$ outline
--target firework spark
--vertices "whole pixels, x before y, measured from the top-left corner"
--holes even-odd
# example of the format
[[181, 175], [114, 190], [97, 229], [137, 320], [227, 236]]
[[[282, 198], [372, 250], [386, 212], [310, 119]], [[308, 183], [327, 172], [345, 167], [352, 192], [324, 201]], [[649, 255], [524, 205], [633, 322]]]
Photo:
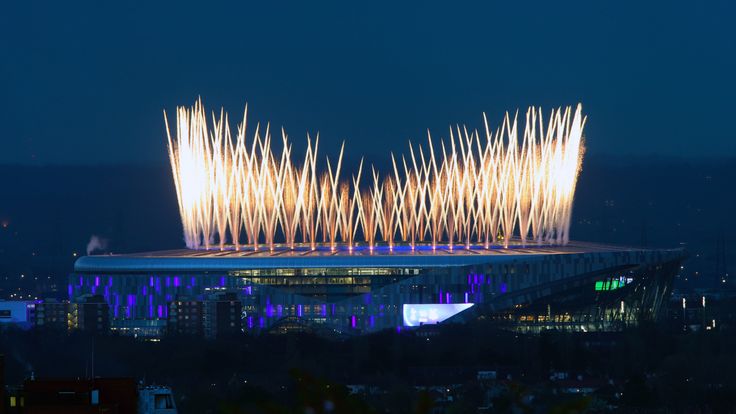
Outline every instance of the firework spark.
[[247, 106], [242, 124], [232, 133], [228, 117], [222, 110], [208, 121], [204, 105], [199, 101], [189, 108], [177, 107], [176, 133], [173, 137], [165, 114], [169, 153], [186, 245], [192, 249], [274, 249], [278, 242], [294, 249], [299, 243], [315, 249], [320, 242], [334, 250], [342, 245], [351, 250], [360, 243], [372, 249], [380, 242], [392, 248], [398, 243], [415, 247], [421, 244], [468, 248], [474, 245], [508, 247], [513, 237], [521, 244], [564, 244], [568, 242], [574, 191], [584, 152], [582, 139], [585, 122], [581, 107], [552, 110], [546, 123], [540, 109], [531, 106], [526, 113], [523, 133], [519, 133], [517, 117], [505, 116], [499, 128], [491, 131], [485, 116], [483, 133], [458, 126], [450, 129], [448, 142], [441, 141], [438, 148], [429, 135], [426, 147], [409, 144], [409, 153], [396, 158], [392, 154], [393, 172], [384, 178], [371, 166], [370, 183], [362, 187], [363, 161], [350, 180], [341, 180], [344, 143], [335, 164], [326, 159], [326, 171], [320, 173], [317, 168], [319, 140], [307, 136], [307, 149], [299, 165], [292, 160], [292, 147], [285, 132], [281, 131], [282, 151], [273, 151], [270, 126], [257, 125], [251, 139], [247, 138]]

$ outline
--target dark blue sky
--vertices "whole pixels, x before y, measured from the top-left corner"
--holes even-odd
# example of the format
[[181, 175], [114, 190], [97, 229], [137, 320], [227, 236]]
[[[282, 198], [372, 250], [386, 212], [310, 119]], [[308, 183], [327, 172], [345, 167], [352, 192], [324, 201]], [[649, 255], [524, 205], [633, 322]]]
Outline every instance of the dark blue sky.
[[200, 94], [211, 110], [223, 106], [238, 119], [245, 101], [250, 102], [251, 120], [271, 121], [275, 126], [284, 126], [294, 141], [302, 141], [308, 132], [320, 131], [324, 142], [336, 146], [346, 138], [350, 152], [380, 157], [391, 151], [405, 151], [407, 139], [425, 139], [426, 128], [444, 137], [451, 122], [480, 128], [484, 110], [495, 124], [505, 111], [537, 104], [545, 108], [582, 102], [589, 119], [587, 134], [589, 151], [594, 154], [689, 156], [736, 156], [734, 125], [736, 86], [736, 7], [729, 1], [605, 2], [502, 2], [490, 5], [418, 2], [413, 4], [334, 2], [260, 2], [256, 4], [216, 5], [211, 2], [143, 3], [113, 2], [14, 2], [6, 2], [0, 11], [0, 119], [0, 163], [49, 164], [151, 163], [166, 159], [162, 110], [193, 102]]

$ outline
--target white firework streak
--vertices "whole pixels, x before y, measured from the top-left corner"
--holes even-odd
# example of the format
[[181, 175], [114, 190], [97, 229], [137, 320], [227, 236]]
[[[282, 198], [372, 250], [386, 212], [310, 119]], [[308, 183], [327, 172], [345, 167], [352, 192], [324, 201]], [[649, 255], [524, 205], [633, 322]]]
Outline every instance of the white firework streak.
[[342, 245], [350, 250], [362, 243], [372, 249], [380, 242], [393, 249], [396, 244], [442, 246], [446, 249], [497, 246], [508, 247], [515, 239], [519, 245], [568, 244], [574, 194], [584, 152], [583, 131], [586, 119], [582, 114], [582, 106], [553, 109], [545, 123], [541, 108], [530, 107], [526, 113], [523, 132], [519, 135], [518, 114], [511, 118], [507, 112], [499, 129], [492, 131], [484, 114], [484, 129], [481, 133], [458, 126], [450, 128], [449, 142], [441, 141], [438, 148], [429, 134], [426, 147], [409, 144], [409, 154], [398, 159], [391, 154], [393, 171], [384, 178], [371, 166], [370, 184], [362, 188], [363, 160], [350, 180], [340, 181], [345, 143], [341, 147], [336, 164], [326, 160], [326, 171], [320, 175], [317, 168], [319, 135], [314, 140], [307, 134], [307, 148], [299, 165], [292, 160], [292, 146], [285, 131], [281, 130], [282, 149], [280, 154], [273, 152], [270, 126], [257, 125], [251, 140], [247, 138], [247, 109], [233, 137], [227, 113], [222, 110], [208, 122], [205, 109], [200, 100], [191, 107], [177, 107], [176, 131], [173, 136], [165, 113], [169, 155], [186, 246], [191, 249], [273, 249], [282, 242], [292, 250], [301, 243], [315, 250], [320, 242], [334, 251]]

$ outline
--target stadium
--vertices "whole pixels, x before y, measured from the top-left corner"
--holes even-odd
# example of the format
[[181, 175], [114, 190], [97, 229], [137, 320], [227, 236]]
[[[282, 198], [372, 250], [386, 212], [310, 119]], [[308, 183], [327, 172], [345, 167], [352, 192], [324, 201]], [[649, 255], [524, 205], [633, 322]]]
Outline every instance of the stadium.
[[69, 289], [72, 297], [84, 294], [102, 294], [112, 307], [114, 327], [134, 329], [153, 335], [164, 328], [171, 301], [176, 298], [197, 298], [219, 290], [238, 292], [243, 304], [243, 329], [247, 332], [282, 332], [300, 330], [339, 335], [362, 334], [388, 329], [402, 330], [427, 324], [469, 321], [475, 318], [495, 318], [500, 323], [513, 329], [535, 332], [544, 329], [591, 331], [614, 330], [646, 320], [655, 321], [670, 292], [673, 278], [678, 271], [684, 253], [681, 249], [663, 250], [634, 249], [599, 245], [571, 243], [564, 247], [515, 247], [494, 249], [474, 248], [469, 249], [389, 248], [341, 250], [333, 251], [328, 248], [246, 252], [227, 251], [223, 252], [180, 250], [139, 254], [86, 256], [77, 260]]
[[282, 153], [273, 150], [269, 128], [257, 127], [252, 143], [246, 139], [246, 120], [232, 133], [223, 112], [210, 126], [200, 101], [191, 108], [178, 108], [175, 137], [168, 130], [169, 153], [186, 249], [136, 254], [86, 256], [78, 259], [68, 287], [70, 299], [90, 294], [99, 295], [110, 305], [113, 329], [148, 336], [160, 335], [180, 302], [195, 303], [220, 292], [233, 295], [242, 306], [238, 324], [246, 333], [308, 331], [329, 335], [348, 335], [415, 328], [424, 325], [490, 319], [510, 329], [533, 332], [549, 329], [590, 331], [609, 330], [658, 318], [684, 255], [683, 249], [645, 249], [570, 242], [569, 234], [575, 186], [582, 162], [584, 118], [581, 107], [553, 110], [545, 123], [541, 109], [529, 108], [523, 132], [508, 114], [495, 133], [485, 121], [485, 133], [451, 127], [449, 143], [410, 146], [409, 156], [393, 157], [393, 173], [383, 177], [371, 167], [372, 182], [361, 184], [363, 162], [349, 180], [341, 180], [342, 154], [320, 174], [316, 166], [319, 143], [308, 138], [305, 156], [297, 163], [291, 161], [292, 147], [282, 129]]

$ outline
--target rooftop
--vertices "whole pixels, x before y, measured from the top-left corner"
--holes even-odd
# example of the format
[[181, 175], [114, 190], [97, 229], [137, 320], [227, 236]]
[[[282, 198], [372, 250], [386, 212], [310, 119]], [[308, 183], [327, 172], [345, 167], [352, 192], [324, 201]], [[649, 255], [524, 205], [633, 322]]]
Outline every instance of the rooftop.
[[74, 265], [76, 272], [118, 272], [177, 271], [223, 271], [245, 269], [298, 267], [309, 268], [338, 267], [403, 267], [468, 265], [491, 262], [500, 262], [554, 255], [655, 251], [677, 255], [683, 253], [683, 248], [667, 249], [650, 249], [577, 242], [572, 242], [564, 246], [533, 245], [528, 247], [517, 244], [505, 248], [495, 246], [488, 248], [475, 245], [467, 248], [463, 245], [455, 245], [452, 249], [447, 245], [411, 247], [407, 245], [389, 246], [377, 246], [371, 249], [362, 245], [351, 249], [342, 246], [334, 249], [321, 245], [313, 249], [308, 246], [301, 245], [294, 248], [278, 245], [272, 250], [266, 249], [255, 250], [251, 247], [237, 250], [231, 247], [224, 250], [191, 250], [185, 249], [123, 254], [90, 255], [79, 258]]

